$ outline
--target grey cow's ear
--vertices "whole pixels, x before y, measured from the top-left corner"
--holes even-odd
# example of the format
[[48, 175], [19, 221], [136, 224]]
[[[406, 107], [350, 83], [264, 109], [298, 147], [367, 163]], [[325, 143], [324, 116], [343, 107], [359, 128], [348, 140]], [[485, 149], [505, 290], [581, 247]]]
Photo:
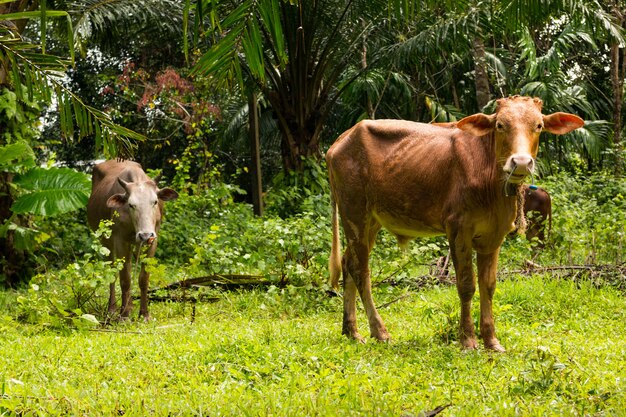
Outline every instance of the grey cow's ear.
[[125, 205], [128, 200], [128, 199], [127, 195], [123, 194], [113, 194], [107, 201], [107, 207], [109, 208], [118, 209]]
[[169, 201], [174, 200], [178, 198], [178, 193], [174, 190], [170, 188], [163, 188], [158, 191], [157, 195], [159, 199], [165, 201]]

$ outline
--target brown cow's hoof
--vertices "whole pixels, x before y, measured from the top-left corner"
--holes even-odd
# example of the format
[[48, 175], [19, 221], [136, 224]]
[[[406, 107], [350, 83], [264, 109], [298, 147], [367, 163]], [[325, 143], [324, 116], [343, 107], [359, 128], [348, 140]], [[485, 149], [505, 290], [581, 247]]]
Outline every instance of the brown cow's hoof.
[[371, 336], [373, 338], [380, 342], [390, 342], [391, 340], [391, 338], [389, 334], [385, 329], [384, 331], [377, 333], [379, 334], [372, 333]]
[[475, 338], [468, 338], [468, 339], [462, 340], [461, 343], [463, 349], [466, 350], [474, 350], [478, 348], [478, 344]]
[[352, 339], [360, 343], [364, 344], [366, 343], [366, 339], [357, 332], [359, 331], [345, 332], [345, 331], [342, 333], [350, 339]]
[[487, 343], [485, 343], [485, 348], [491, 350], [495, 352], [503, 353], [507, 351], [506, 350], [497, 340], [495, 342]]
[[338, 291], [334, 289], [331, 289], [326, 291], [326, 295], [330, 297], [341, 297], [342, 295]]

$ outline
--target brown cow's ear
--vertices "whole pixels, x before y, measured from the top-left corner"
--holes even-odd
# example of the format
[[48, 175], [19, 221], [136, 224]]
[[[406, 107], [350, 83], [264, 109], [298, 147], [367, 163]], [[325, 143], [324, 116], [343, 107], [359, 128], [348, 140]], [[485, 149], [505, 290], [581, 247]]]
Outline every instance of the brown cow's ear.
[[478, 113], [464, 118], [457, 122], [456, 127], [469, 133], [475, 136], [481, 136], [485, 135], [489, 133], [494, 129], [495, 119], [495, 115], [487, 115], [482, 113]]
[[107, 207], [110, 208], [118, 209], [125, 205], [128, 199], [127, 195], [123, 194], [113, 194], [107, 201]]
[[178, 198], [178, 193], [174, 190], [170, 188], [164, 188], [159, 190], [157, 194], [158, 198], [164, 201], [169, 201], [174, 200]]
[[544, 130], [559, 135], [564, 134], [581, 127], [584, 125], [584, 120], [577, 116], [569, 113], [558, 112], [552, 114], [543, 116], [544, 126]]

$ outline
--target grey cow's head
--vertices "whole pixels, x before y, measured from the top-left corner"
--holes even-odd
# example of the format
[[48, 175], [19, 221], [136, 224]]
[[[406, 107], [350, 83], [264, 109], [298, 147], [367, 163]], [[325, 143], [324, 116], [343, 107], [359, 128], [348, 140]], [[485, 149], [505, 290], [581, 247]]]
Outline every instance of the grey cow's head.
[[136, 242], [151, 244], [155, 240], [157, 236], [156, 232], [160, 224], [161, 218], [161, 204], [158, 200], [165, 201], [169, 201], [178, 198], [178, 194], [175, 190], [168, 188], [159, 189], [153, 180], [134, 182], [128, 182], [118, 177], [118, 183], [125, 189], [125, 194], [114, 194], [107, 201], [107, 207], [126, 211], [134, 229]]

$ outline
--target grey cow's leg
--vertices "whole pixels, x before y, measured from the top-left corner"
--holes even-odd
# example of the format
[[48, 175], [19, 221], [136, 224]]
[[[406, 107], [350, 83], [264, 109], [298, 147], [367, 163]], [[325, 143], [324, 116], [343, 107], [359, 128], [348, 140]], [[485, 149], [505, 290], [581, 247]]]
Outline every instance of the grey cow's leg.
[[[146, 322], [150, 319], [148, 308], [148, 296], [149, 282], [150, 274], [146, 270], [144, 265], [142, 265], [140, 274], [139, 278], [140, 298], [140, 306], [139, 317], [143, 317]], [[155, 240], [151, 245], [147, 252], [145, 256], [148, 257], [153, 257], [156, 251], [157, 244]]]
[[485, 347], [492, 350], [500, 352], [506, 351], [500, 344], [495, 335], [495, 326], [492, 309], [492, 301], [496, 286], [497, 268], [499, 249], [494, 252], [486, 254], [477, 254], [477, 259], [480, 299], [480, 331]]
[[132, 256], [130, 253], [129, 255], [125, 260], [124, 265], [120, 273], [120, 281], [122, 302], [121, 309], [121, 315], [122, 319], [129, 319], [132, 310], [131, 277], [131, 262], [130, 260]]
[[116, 313], [116, 281], [115, 281], [110, 284], [110, 292], [108, 306], [108, 310], [109, 316], [111, 316]]
[[145, 271], [145, 266], [142, 266], [139, 278], [140, 298], [140, 307], [139, 316], [144, 318], [147, 322], [150, 318], [148, 310], [148, 297], [149, 277], [149, 273]]

